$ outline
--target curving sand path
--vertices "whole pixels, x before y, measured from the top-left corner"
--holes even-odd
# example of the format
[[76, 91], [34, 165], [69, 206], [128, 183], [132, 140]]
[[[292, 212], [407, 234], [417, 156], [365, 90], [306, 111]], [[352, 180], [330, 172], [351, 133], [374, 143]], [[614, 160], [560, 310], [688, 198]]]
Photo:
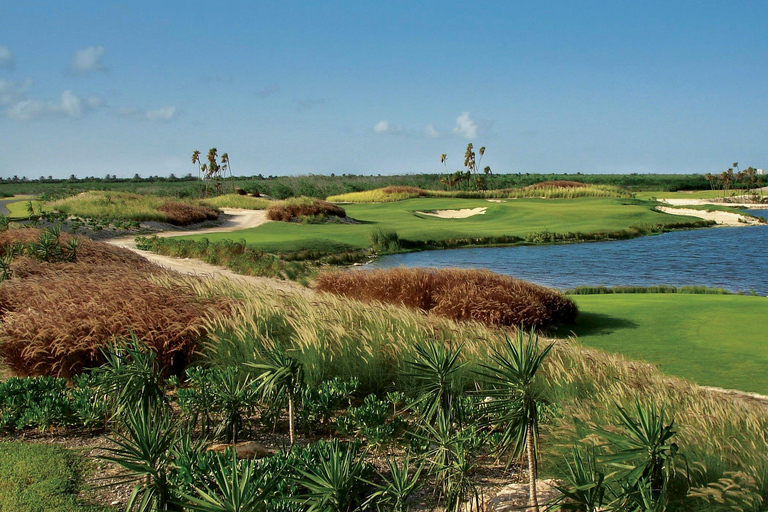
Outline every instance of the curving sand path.
[[697, 217], [702, 219], [715, 221], [717, 226], [736, 227], [743, 227], [763, 224], [758, 219], [736, 213], [721, 211], [710, 211], [694, 209], [680, 208], [657, 207], [656, 209], [661, 212], [670, 214]]
[[[123, 237], [104, 241], [113, 245], [128, 249], [142, 256], [152, 262], [164, 268], [184, 274], [230, 279], [247, 283], [258, 286], [268, 284], [278, 290], [285, 291], [307, 291], [304, 287], [295, 282], [263, 277], [249, 276], [238, 274], [227, 268], [209, 264], [197, 259], [185, 258], [175, 258], [137, 249], [134, 237]], [[220, 209], [227, 217], [220, 226], [188, 230], [175, 230], [153, 233], [160, 237], [167, 237], [185, 235], [194, 235], [227, 232], [256, 227], [269, 221], [264, 210], [250, 210], [227, 208]]]

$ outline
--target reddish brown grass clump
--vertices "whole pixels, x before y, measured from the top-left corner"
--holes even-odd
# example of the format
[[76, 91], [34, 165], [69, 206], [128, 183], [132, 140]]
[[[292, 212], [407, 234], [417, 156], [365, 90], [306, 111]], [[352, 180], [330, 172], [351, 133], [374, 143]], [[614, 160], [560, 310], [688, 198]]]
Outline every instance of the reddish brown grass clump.
[[342, 208], [332, 203], [318, 199], [301, 197], [299, 198], [292, 198], [277, 204], [270, 206], [267, 211], [267, 217], [269, 220], [286, 222], [299, 219], [303, 217], [331, 216], [342, 217], [346, 217], [346, 211]]
[[166, 216], [169, 223], [176, 225], [184, 226], [208, 220], [216, 220], [218, 217], [218, 212], [208, 207], [177, 202], [168, 202], [158, 208], [158, 211], [163, 212]]
[[581, 182], [568, 180], [550, 180], [537, 183], [529, 186], [528, 188], [540, 189], [549, 188], [582, 188], [587, 187], [590, 185]]
[[[12, 265], [13, 278], [0, 283], [0, 356], [17, 375], [55, 375], [68, 377], [103, 362], [101, 351], [117, 337], [127, 337], [132, 333], [159, 355], [159, 361], [168, 372], [180, 370], [195, 350], [206, 316], [229, 308], [228, 301], [199, 300], [191, 290], [166, 288], [151, 281], [152, 276], [163, 274], [163, 270], [128, 250], [78, 237], [77, 262], [41, 263], [25, 257], [16, 257]], [[0, 246], [36, 238], [40, 230], [20, 229], [0, 233]], [[66, 240], [69, 235], [62, 234], [60, 238]]]
[[396, 269], [323, 273], [316, 280], [316, 289], [352, 298], [367, 301], [378, 301], [400, 305], [429, 312], [456, 320], [472, 320], [491, 325], [546, 328], [554, 324], [569, 323], [576, 319], [577, 308], [574, 302], [557, 291], [528, 282], [482, 270], [403, 268]]

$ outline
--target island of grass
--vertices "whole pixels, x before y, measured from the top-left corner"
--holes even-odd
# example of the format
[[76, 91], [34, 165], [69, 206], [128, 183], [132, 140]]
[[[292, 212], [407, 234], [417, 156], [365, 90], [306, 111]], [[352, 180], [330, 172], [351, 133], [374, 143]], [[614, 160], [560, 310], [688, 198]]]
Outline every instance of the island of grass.
[[[434, 198], [428, 197], [381, 203], [345, 204], [346, 216], [355, 221], [347, 223], [308, 224], [293, 222], [272, 222], [250, 229], [226, 233], [180, 237], [189, 240], [199, 240], [206, 238], [211, 242], [227, 240], [243, 240], [250, 247], [263, 251], [286, 252], [305, 250], [326, 252], [371, 248], [373, 234], [383, 230], [396, 233], [400, 249], [408, 250], [471, 245], [501, 245], [505, 243], [571, 241], [627, 238], [668, 229], [702, 227], [710, 224], [697, 218], [665, 214], [653, 210], [654, 203], [614, 197], [586, 197], [575, 199], [544, 199], [538, 198], [490, 200], [486, 199]], [[439, 218], [421, 213], [426, 211], [471, 209], [484, 208], [486, 214], [454, 219]]]

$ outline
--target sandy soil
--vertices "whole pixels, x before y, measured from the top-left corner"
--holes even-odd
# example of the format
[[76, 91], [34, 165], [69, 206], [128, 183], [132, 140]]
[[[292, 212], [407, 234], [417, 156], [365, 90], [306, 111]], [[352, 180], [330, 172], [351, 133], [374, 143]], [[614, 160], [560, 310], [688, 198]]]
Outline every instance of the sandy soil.
[[477, 215], [485, 214], [488, 207], [479, 207], [472, 209], [446, 210], [438, 210], [431, 212], [417, 212], [426, 215], [440, 218], [451, 219], [455, 219], [466, 218]]
[[739, 203], [725, 202], [721, 202], [705, 199], [670, 198], [666, 199], [659, 199], [659, 201], [675, 206], [706, 205], [716, 205], [747, 208], [750, 209], [768, 209], [768, 203], [753, 203], [745, 202]]
[[[197, 259], [186, 258], [182, 259], [157, 254], [137, 249], [133, 236], [106, 240], [104, 242], [128, 249], [141, 255], [150, 261], [170, 270], [185, 274], [205, 276], [213, 278], [224, 278], [248, 283], [253, 285], [262, 286], [267, 283], [276, 289], [284, 291], [307, 290], [300, 285], [291, 281], [284, 281], [270, 278], [241, 275], [226, 268], [209, 264]], [[268, 221], [264, 210], [249, 210], [225, 208], [221, 211], [228, 216], [220, 226], [207, 228], [187, 230], [174, 230], [155, 233], [153, 234], [160, 237], [206, 234], [232, 231], [256, 227]]]
[[693, 209], [677, 208], [657, 207], [658, 211], [674, 215], [680, 215], [696, 217], [707, 220], [714, 220], [718, 226], [741, 227], [762, 224], [758, 219], [735, 213], [720, 211], [709, 211]]

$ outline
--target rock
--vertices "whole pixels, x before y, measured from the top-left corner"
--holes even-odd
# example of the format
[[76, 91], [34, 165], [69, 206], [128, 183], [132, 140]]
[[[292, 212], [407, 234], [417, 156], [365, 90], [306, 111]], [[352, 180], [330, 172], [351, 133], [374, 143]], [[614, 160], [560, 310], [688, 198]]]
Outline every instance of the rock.
[[[518, 483], [507, 485], [494, 497], [489, 500], [486, 504], [486, 510], [496, 512], [510, 512], [514, 510], [518, 510], [529, 505], [529, 487], [528, 483]], [[556, 480], [537, 480], [537, 492], [540, 509], [544, 510], [547, 503], [560, 495], [559, 491], [555, 488]]]
[[273, 455], [274, 452], [253, 441], [239, 442], [233, 446], [232, 444], [213, 444], [208, 447], [206, 451], [211, 451], [219, 453], [224, 453], [228, 448], [232, 448], [234, 447], [237, 457], [243, 459], [259, 459]]

